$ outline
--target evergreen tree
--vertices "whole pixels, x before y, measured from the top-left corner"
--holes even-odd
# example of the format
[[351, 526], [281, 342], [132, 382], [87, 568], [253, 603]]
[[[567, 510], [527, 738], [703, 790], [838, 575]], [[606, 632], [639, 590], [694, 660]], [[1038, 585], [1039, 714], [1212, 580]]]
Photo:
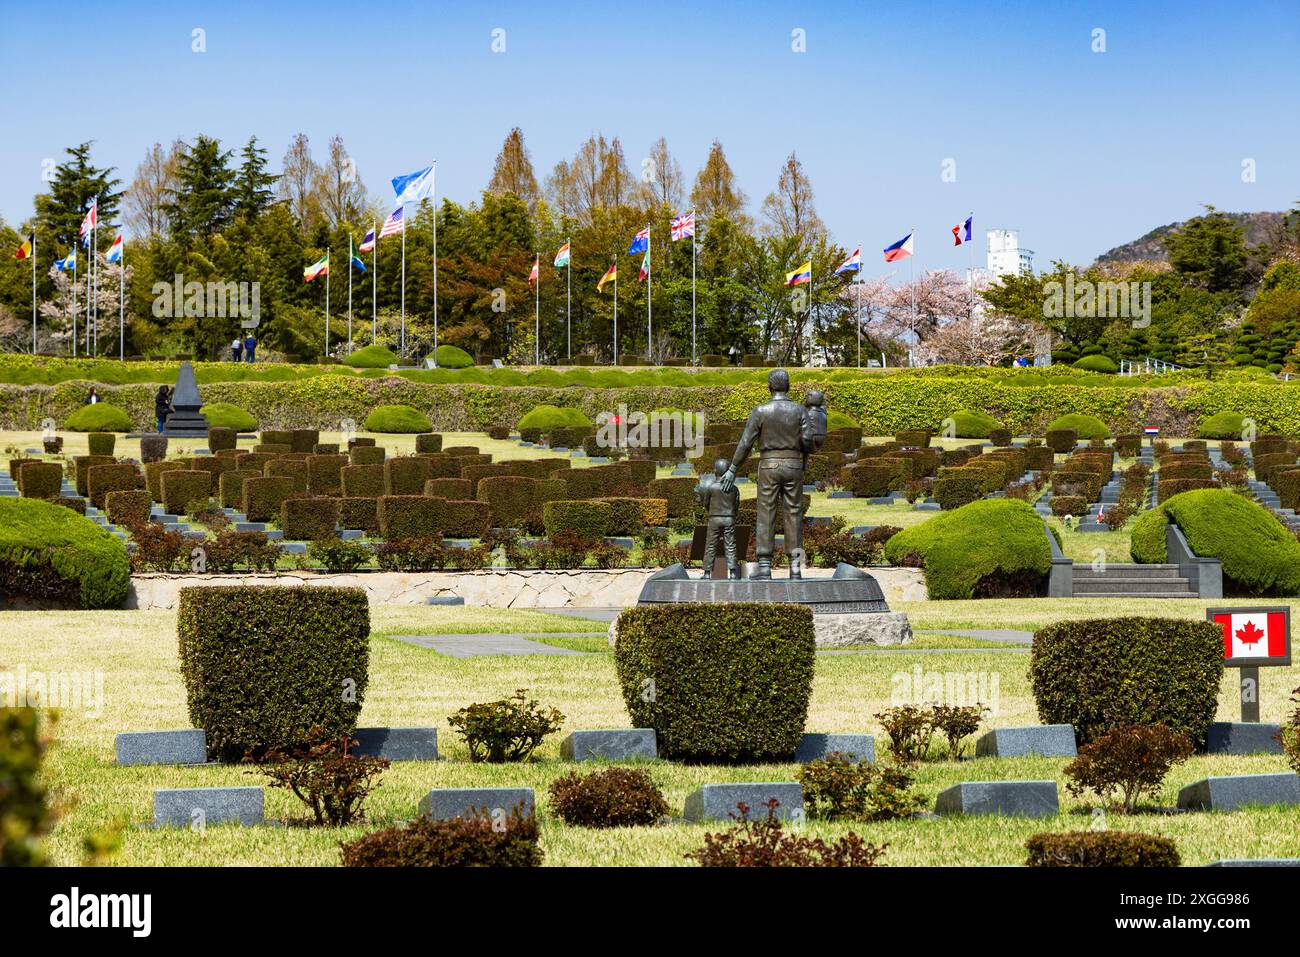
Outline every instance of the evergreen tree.
[[1248, 251], [1245, 242], [1245, 231], [1225, 214], [1207, 205], [1205, 215], [1190, 219], [1179, 229], [1163, 237], [1173, 268], [1189, 283], [1211, 292], [1242, 292], [1247, 282]]
[[90, 160], [92, 142], [86, 142], [66, 150], [69, 159], [55, 167], [49, 192], [36, 196], [35, 206], [41, 235], [52, 237], [59, 249], [65, 251], [79, 241], [79, 228], [93, 200], [98, 199], [98, 218], [104, 231], [115, 221], [123, 193], [115, 188], [121, 185], [121, 180], [112, 176], [114, 168], [98, 168]]
[[235, 214], [249, 220], [255, 220], [275, 201], [272, 187], [280, 177], [267, 172], [267, 151], [258, 146], [256, 136], [252, 136], [240, 152], [242, 162], [236, 173], [233, 190]]
[[175, 186], [169, 190], [164, 209], [171, 221], [173, 235], [183, 243], [210, 237], [231, 223], [234, 217], [236, 172], [228, 166], [233, 151], [223, 151], [218, 140], [201, 134], [183, 153], [177, 165]]

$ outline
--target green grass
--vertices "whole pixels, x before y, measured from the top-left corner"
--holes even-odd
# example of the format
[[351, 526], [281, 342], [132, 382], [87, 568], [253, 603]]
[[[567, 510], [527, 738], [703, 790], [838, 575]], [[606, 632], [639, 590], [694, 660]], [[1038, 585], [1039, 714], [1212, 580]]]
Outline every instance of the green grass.
[[[173, 612], [8, 612], [0, 639], [0, 670], [103, 671], [105, 699], [101, 713], [66, 708], [57, 723], [46, 769], [63, 809], [49, 844], [56, 864], [81, 863], [83, 841], [91, 831], [120, 827], [122, 846], [115, 863], [137, 865], [332, 865], [338, 861], [337, 844], [370, 828], [410, 819], [421, 796], [435, 786], [529, 785], [536, 790], [548, 865], [679, 865], [712, 826], [677, 823], [664, 827], [593, 832], [564, 826], [551, 815], [547, 784], [573, 767], [558, 760], [559, 735], [546, 740], [533, 763], [490, 767], [469, 763], [463, 742], [450, 731], [446, 716], [470, 702], [490, 700], [523, 688], [566, 714], [564, 729], [627, 726], [611, 655], [451, 658], [392, 639], [392, 635], [488, 631], [535, 633], [542, 641], [550, 633], [591, 631], [574, 645], [602, 646], [605, 623], [535, 612], [417, 606], [373, 608], [371, 682], [360, 720], [364, 726], [438, 726], [444, 762], [395, 764], [369, 802], [369, 823], [344, 829], [215, 827], [203, 833], [135, 827], [151, 818], [152, 791], [161, 787], [235, 786], [260, 783], [239, 767], [115, 767], [113, 735], [121, 731], [187, 727]], [[997, 711], [987, 725], [1013, 725], [1036, 721], [1024, 654], [968, 653], [820, 655], [807, 727], [821, 731], [866, 731], [881, 735], [874, 714], [891, 705], [899, 689], [922, 673], [982, 673], [998, 681]], [[1038, 831], [1086, 827], [1088, 802], [1071, 798], [1061, 786], [1063, 816], [1049, 821], [984, 818], [920, 820], [853, 826], [869, 840], [891, 844], [885, 862], [896, 865], [988, 865], [1021, 863], [1025, 838]], [[1230, 814], [1142, 815], [1110, 824], [1174, 837], [1187, 865], [1226, 857], [1300, 855], [1295, 812], [1263, 809]], [[928, 602], [903, 606], [919, 629], [978, 626], [1032, 628], [1059, 617], [1127, 613], [1137, 601], [1043, 600]], [[1062, 758], [937, 762], [921, 767], [917, 789], [929, 799], [954, 782], [981, 779], [1054, 779], [1063, 785]], [[649, 770], [678, 810], [687, 793], [705, 782], [791, 780], [794, 765], [719, 767], [654, 763]], [[1198, 757], [1171, 773], [1155, 803], [1172, 806], [1180, 786], [1208, 774], [1285, 771], [1281, 757]], [[1263, 669], [1263, 719], [1281, 719], [1289, 689], [1300, 683], [1300, 667]], [[301, 816], [295, 800], [283, 791], [267, 790], [267, 815], [273, 819]], [[1201, 618], [1205, 603], [1168, 601], [1141, 611]], [[1222, 688], [1220, 715], [1237, 716], [1232, 674]], [[843, 834], [850, 825], [811, 822], [807, 831], [827, 837]]]

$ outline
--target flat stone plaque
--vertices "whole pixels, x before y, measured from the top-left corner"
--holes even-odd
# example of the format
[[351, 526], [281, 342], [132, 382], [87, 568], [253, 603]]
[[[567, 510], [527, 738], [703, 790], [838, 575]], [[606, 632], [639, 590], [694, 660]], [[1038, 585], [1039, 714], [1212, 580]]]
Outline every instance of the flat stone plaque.
[[186, 828], [227, 823], [254, 825], [264, 823], [264, 793], [262, 787], [209, 787], [205, 788], [159, 789], [154, 791], [154, 826], [159, 827], [172, 826]]
[[566, 760], [578, 761], [599, 760], [619, 761], [656, 759], [657, 755], [657, 743], [655, 731], [651, 728], [635, 728], [631, 729], [611, 729], [577, 730], [565, 737], [561, 743], [561, 757]]
[[1300, 777], [1295, 773], [1264, 774], [1208, 777], [1183, 787], [1179, 793], [1177, 807], [1186, 810], [1202, 810], [1229, 811], [1250, 806], [1285, 805], [1300, 805]]
[[941, 792], [936, 799], [935, 811], [939, 814], [996, 815], [1034, 817], [1051, 817], [1060, 813], [1056, 781], [984, 781], [959, 783]]
[[738, 803], [748, 805], [748, 820], [767, 820], [766, 802], [773, 799], [780, 802], [775, 814], [783, 821], [801, 815], [803, 808], [802, 786], [796, 782], [776, 782], [771, 783], [746, 783], [706, 784], [687, 796], [684, 807], [684, 819], [694, 822], [719, 820], [728, 821], [733, 814], [739, 818]]
[[652, 575], [645, 583], [638, 599], [638, 605], [685, 603], [714, 603], [741, 602], [808, 604], [817, 615], [887, 612], [889, 608], [878, 583], [868, 573], [842, 562], [830, 578], [792, 580], [781, 576], [782, 569], [774, 570], [774, 578], [768, 581], [747, 579], [736, 581], [691, 578], [679, 562]]
[[836, 752], [853, 755], [857, 762], [875, 763], [875, 749], [873, 736], [868, 734], [846, 733], [806, 733], [802, 736], [795, 755], [795, 760], [800, 763], [807, 763], [824, 757], [830, 753]]
[[179, 729], [162, 731], [118, 733], [115, 740], [117, 764], [124, 766], [147, 765], [192, 765], [207, 763], [205, 732], [201, 729]]
[[533, 788], [446, 788], [432, 790], [420, 801], [419, 812], [438, 819], [472, 816], [476, 810], [486, 808], [489, 814], [503, 813], [508, 817], [522, 802], [524, 814], [532, 813], [535, 805]]

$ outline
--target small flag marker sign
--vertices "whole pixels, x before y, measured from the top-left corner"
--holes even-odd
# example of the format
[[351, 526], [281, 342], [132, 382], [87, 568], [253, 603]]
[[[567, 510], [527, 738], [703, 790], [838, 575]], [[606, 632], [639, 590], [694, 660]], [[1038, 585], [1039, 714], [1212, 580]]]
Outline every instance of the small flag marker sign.
[[1290, 633], [1290, 609], [1286, 606], [1207, 608], [1207, 620], [1220, 626], [1223, 632], [1225, 666], [1238, 668], [1240, 672], [1240, 693], [1242, 722], [1259, 723], [1259, 666], [1288, 666], [1292, 663]]

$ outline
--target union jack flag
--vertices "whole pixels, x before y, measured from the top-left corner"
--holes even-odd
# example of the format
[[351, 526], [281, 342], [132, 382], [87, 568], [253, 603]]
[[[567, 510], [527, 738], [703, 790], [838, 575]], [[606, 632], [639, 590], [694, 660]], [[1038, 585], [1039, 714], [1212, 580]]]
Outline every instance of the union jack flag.
[[393, 211], [385, 221], [379, 234], [380, 238], [399, 233], [404, 231], [404, 217], [403, 215], [404, 207], [400, 206], [393, 210]]
[[693, 210], [691, 213], [678, 216], [672, 219], [671, 224], [671, 240], [675, 241], [695, 236], [695, 214]]

